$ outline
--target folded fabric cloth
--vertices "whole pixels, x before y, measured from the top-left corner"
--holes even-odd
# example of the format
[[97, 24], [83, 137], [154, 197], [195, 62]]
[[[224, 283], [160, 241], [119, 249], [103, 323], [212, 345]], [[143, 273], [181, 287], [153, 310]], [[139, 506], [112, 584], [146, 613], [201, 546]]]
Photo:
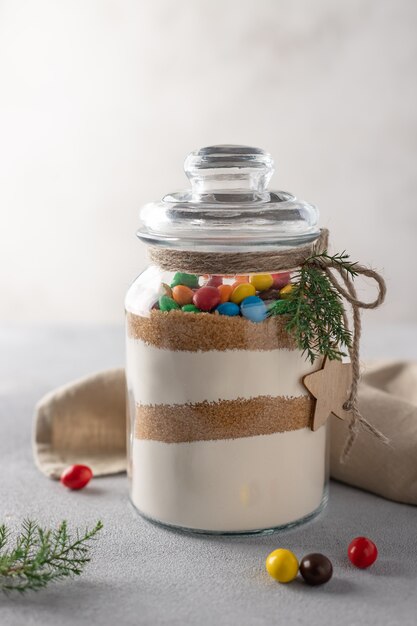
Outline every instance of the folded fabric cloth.
[[[345, 463], [340, 462], [341, 452], [346, 441], [348, 423], [331, 416], [331, 432], [330, 471], [333, 478], [393, 500], [417, 505], [417, 364], [405, 362], [368, 364], [362, 378], [359, 395], [359, 404], [362, 415], [391, 440], [389, 445], [384, 445], [376, 438], [361, 430], [349, 457]], [[43, 473], [52, 478], [59, 478], [64, 468], [71, 464], [80, 463], [89, 465], [95, 476], [118, 473], [126, 470], [126, 398], [124, 369], [117, 369], [103, 372], [66, 385], [46, 395], [37, 405], [34, 420], [34, 455], [36, 464]]]
[[417, 504], [417, 364], [408, 362], [386, 362], [367, 366], [361, 380], [359, 395], [359, 405], [362, 415], [388, 437], [390, 443], [386, 446], [363, 430], [360, 433], [345, 464], [340, 464], [340, 452], [346, 440], [348, 423], [336, 418], [331, 418], [331, 459], [330, 470], [332, 478], [369, 491], [395, 501], [411, 504]]
[[36, 464], [41, 471], [49, 477], [58, 479], [64, 468], [72, 464], [86, 464], [91, 468], [95, 476], [111, 474], [125, 471], [127, 466], [126, 451], [126, 401], [125, 376], [123, 368], [98, 373], [68, 384], [49, 393], [39, 402], [35, 410], [33, 450]]

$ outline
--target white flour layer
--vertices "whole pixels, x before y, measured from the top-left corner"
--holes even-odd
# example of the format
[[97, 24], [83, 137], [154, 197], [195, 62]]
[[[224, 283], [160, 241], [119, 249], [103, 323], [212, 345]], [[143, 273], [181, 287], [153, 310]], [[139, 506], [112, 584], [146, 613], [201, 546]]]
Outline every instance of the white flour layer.
[[317, 364], [312, 366], [299, 351], [280, 349], [265, 351], [237, 350], [199, 352], [183, 351], [172, 351], [148, 345], [141, 340], [127, 337], [127, 375], [129, 388], [133, 393], [137, 404], [183, 404], [189, 402], [228, 400], [240, 398], [246, 399], [264, 395], [275, 396], [297, 397], [308, 394], [302, 383], [303, 376], [319, 368]]
[[236, 439], [169, 444], [150, 440], [133, 440], [131, 453], [132, 475], [131, 495], [133, 503], [144, 515], [168, 524], [209, 531], [247, 531], [274, 527], [290, 523], [311, 513], [319, 506], [322, 499], [326, 470], [326, 426], [314, 432], [307, 428], [294, 431]]

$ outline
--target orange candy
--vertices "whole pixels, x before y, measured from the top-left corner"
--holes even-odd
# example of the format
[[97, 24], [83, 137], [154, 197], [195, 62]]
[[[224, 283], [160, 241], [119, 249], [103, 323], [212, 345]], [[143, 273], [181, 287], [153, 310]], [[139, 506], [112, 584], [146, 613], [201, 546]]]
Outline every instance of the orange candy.
[[249, 277], [247, 276], [236, 276], [233, 285], [232, 285], [234, 290], [238, 285], [248, 283], [249, 281]]
[[184, 306], [193, 302], [194, 293], [192, 289], [184, 285], [178, 285], [172, 288], [172, 296], [176, 303], [181, 306]]
[[223, 303], [229, 301], [230, 297], [231, 294], [234, 288], [233, 285], [223, 284], [217, 287], [217, 288], [220, 293], [221, 299], [221, 303]]

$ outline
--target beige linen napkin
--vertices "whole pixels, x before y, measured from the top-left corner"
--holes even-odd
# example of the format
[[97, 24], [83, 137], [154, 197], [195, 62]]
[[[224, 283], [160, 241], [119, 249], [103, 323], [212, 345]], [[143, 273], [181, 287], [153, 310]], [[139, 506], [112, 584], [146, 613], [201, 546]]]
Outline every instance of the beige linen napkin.
[[126, 454], [126, 436], [125, 377], [123, 368], [98, 373], [68, 384], [45, 395], [35, 408], [33, 449], [36, 464], [43, 473], [52, 478], [59, 478], [64, 468], [75, 463], [85, 464], [90, 466], [95, 476], [118, 473], [126, 470], [127, 463]]
[[[339, 458], [347, 436], [347, 423], [332, 416], [331, 421], [331, 474], [333, 478], [370, 491], [395, 501], [417, 504], [417, 364], [401, 362], [367, 365], [360, 386], [359, 401], [362, 414], [392, 441], [388, 446], [361, 430], [349, 458], [343, 465]], [[126, 402], [124, 369], [102, 372], [67, 385], [50, 393], [42, 399], [36, 408], [34, 430], [34, 453], [36, 464], [43, 473], [52, 478], [58, 478], [65, 467], [74, 463], [83, 463], [89, 465], [96, 476], [126, 471]]]
[[333, 478], [364, 489], [395, 501], [411, 504], [417, 504], [417, 364], [409, 362], [386, 362], [367, 366], [361, 380], [359, 395], [359, 404], [362, 415], [388, 437], [390, 443], [386, 446], [366, 432], [361, 431], [345, 464], [340, 463], [340, 454], [347, 435], [347, 423], [334, 417], [331, 421], [331, 460], [330, 471]]

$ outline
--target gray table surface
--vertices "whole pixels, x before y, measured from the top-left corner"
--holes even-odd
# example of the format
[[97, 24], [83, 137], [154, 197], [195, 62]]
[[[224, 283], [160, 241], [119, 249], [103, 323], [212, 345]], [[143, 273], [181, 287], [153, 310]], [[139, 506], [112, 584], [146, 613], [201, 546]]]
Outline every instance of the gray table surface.
[[[317, 519], [300, 528], [267, 536], [225, 537], [189, 535], [161, 528], [140, 518], [127, 502], [127, 479], [123, 475], [97, 479], [83, 492], [70, 492], [41, 475], [33, 464], [31, 452], [31, 423], [34, 403], [47, 391], [74, 378], [123, 363], [123, 332], [121, 328], [25, 328], [11, 327], [0, 330], [0, 408], [1, 518], [16, 530], [24, 517], [33, 517], [45, 524], [56, 524], [65, 517], [73, 525], [93, 524], [100, 517], [106, 527], [96, 544], [92, 562], [82, 577], [57, 584], [36, 594], [0, 596], [0, 622], [2, 626], [91, 624], [148, 625], [245, 625], [252, 626], [278, 624], [356, 625], [366, 624], [414, 626], [417, 622], [417, 508], [399, 504], [332, 482], [329, 506]], [[277, 584], [264, 573], [264, 558], [276, 547], [288, 547], [299, 556], [315, 550], [325, 553], [334, 561], [334, 577], [328, 585], [311, 589], [298, 580], [286, 586]], [[417, 358], [417, 327], [376, 327], [369, 330], [364, 339], [363, 355], [371, 357]], [[352, 538], [362, 534], [370, 536], [379, 545], [380, 557], [371, 570], [361, 571], [351, 567], [346, 557], [346, 547]]]

